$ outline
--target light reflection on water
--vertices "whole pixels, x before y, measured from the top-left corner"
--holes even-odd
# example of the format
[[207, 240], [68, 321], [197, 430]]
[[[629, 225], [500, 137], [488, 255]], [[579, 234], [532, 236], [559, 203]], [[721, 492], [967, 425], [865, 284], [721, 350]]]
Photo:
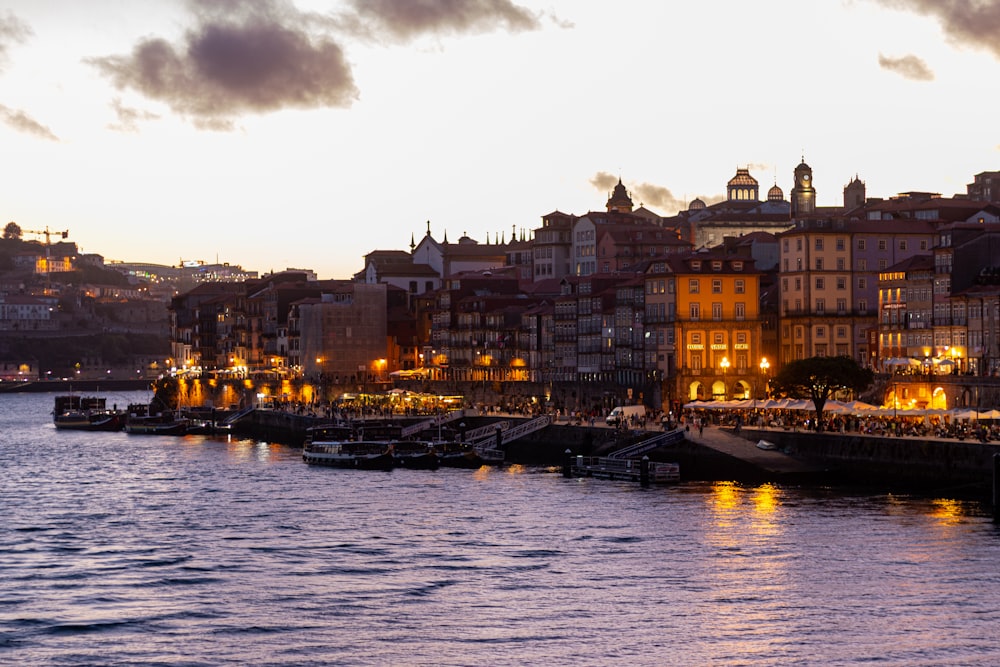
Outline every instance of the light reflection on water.
[[157, 664], [421, 664], [432, 665], [617, 664], [998, 664], [1000, 649], [992, 639], [1000, 615], [994, 602], [1000, 593], [998, 531], [979, 506], [950, 500], [722, 483], [643, 489], [633, 483], [561, 478], [557, 470], [513, 465], [504, 469], [365, 472], [309, 468], [295, 448], [233, 439], [140, 437], [123, 434], [56, 433], [50, 423], [51, 396], [0, 396], [0, 508], [0, 663], [28, 665]]

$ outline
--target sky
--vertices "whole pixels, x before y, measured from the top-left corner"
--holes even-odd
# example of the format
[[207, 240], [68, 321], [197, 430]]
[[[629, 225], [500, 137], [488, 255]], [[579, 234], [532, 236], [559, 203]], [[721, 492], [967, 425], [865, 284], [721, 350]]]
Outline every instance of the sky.
[[602, 209], [619, 177], [637, 204], [671, 216], [695, 198], [719, 202], [737, 168], [748, 167], [765, 191], [776, 183], [789, 195], [794, 167], [803, 159], [812, 167], [819, 206], [840, 205], [844, 186], [855, 176], [866, 182], [868, 197], [890, 197], [910, 190], [962, 195], [977, 172], [1000, 170], [1000, 130], [995, 121], [1000, 96], [1000, 0], [802, 0], [663, 2], [641, 0], [0, 0], [0, 222], [14, 221], [33, 239], [38, 231], [68, 231], [67, 239], [107, 260], [176, 265], [182, 261], [226, 262], [264, 273], [292, 267], [313, 269], [322, 278], [348, 278], [363, 267], [365, 253], [406, 248], [426, 232], [453, 242], [465, 234], [485, 244], [530, 232], [551, 211], [579, 214]]

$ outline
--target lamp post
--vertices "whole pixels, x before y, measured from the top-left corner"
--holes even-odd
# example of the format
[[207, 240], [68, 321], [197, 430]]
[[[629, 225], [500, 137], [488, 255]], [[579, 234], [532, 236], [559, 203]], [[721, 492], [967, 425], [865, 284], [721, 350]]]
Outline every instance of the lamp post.
[[[767, 398], [767, 373], [770, 365], [766, 357], [763, 357], [759, 363], [760, 375], [764, 388], [764, 398]], [[754, 406], [756, 409], [756, 393], [755, 391], [754, 402]]]
[[723, 374], [723, 401], [727, 400], [728, 392], [727, 381], [726, 377], [728, 369], [730, 365], [728, 358], [724, 356], [721, 360], [719, 365], [722, 370]]

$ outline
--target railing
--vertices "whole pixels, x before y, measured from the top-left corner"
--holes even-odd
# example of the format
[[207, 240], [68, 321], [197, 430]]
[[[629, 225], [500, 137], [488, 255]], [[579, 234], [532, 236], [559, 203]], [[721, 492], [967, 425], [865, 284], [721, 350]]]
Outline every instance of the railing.
[[496, 436], [496, 428], [499, 424], [493, 424], [476, 431], [492, 428], [493, 432], [491, 436], [487, 437], [481, 436], [477, 439], [469, 439], [476, 451], [484, 458], [496, 458], [503, 459], [504, 452], [496, 446], [503, 445], [546, 427], [551, 423], [551, 417], [544, 415], [520, 424], [510, 429], [509, 422], [505, 422], [508, 426], [502, 433], [498, 444]]
[[454, 410], [441, 415], [438, 415], [430, 419], [419, 422], [403, 428], [400, 433], [400, 437], [404, 439], [431, 428], [439, 426], [461, 418], [464, 414], [464, 410]]
[[680, 429], [675, 430], [659, 434], [614, 452], [608, 456], [609, 459], [620, 460], [639, 457], [652, 450], [661, 447], [676, 444], [684, 440], [684, 434]]
[[229, 425], [233, 424], [243, 417], [251, 413], [255, 410], [255, 406], [252, 404], [227, 417], [222, 424]]

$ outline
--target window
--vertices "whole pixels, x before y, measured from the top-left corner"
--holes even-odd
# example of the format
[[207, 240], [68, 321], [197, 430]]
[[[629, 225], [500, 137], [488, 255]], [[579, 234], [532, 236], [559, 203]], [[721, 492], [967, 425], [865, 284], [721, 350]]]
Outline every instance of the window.
[[823, 262], [823, 258], [816, 258], [815, 261], [815, 270], [823, 270], [824, 266]]
[[887, 241], [884, 239], [879, 239], [878, 244], [878, 250], [886, 250], [887, 248]]
[[837, 251], [841, 251], [845, 250], [845, 240], [842, 238], [837, 238], [836, 241], [836, 249]]
[[846, 299], [837, 299], [837, 310], [838, 314], [846, 314], [846, 309], [847, 303]]
[[841, 290], [846, 290], [846, 277], [836, 277], [836, 289]]
[[923, 251], [928, 249], [928, 244], [927, 240], [921, 240], [919, 243], [919, 249]]
[[907, 241], [908, 240], [902, 239], [900, 240], [899, 241], [899, 250], [903, 251], [907, 250]]
[[734, 283], [734, 292], [737, 294], [741, 294], [745, 293], [745, 281], [741, 279], [737, 279]]
[[843, 258], [837, 258], [836, 262], [837, 270], [842, 271], [846, 269], [846, 260]]
[[783, 277], [782, 280], [782, 290], [784, 291], [788, 291], [789, 286], [788, 279], [787, 277]]
[[816, 305], [815, 310], [817, 314], [825, 314], [825, 299], [816, 299]]
[[887, 260], [885, 259], [879, 259], [878, 262], [878, 268], [880, 271], [884, 271], [887, 267]]
[[858, 289], [861, 290], [865, 290], [867, 287], [867, 283], [866, 278], [859, 278], [858, 281]]
[[846, 327], [842, 326], [838, 326], [836, 329], [836, 337], [842, 339], [847, 337], [847, 331]]
[[787, 238], [783, 240], [783, 251], [787, 253], [788, 251], [789, 253], [789, 241]]
[[803, 245], [802, 238], [797, 238], [796, 241], [796, 247], [797, 251], [801, 251], [803, 249]]
[[702, 343], [701, 333], [691, 333], [690, 337], [691, 343], [697, 345]]
[[797, 277], [795, 279], [795, 289], [796, 291], [801, 290], [801, 278]]
[[700, 320], [700, 304], [696, 303], [692, 303], [690, 306], [690, 320]]
[[815, 287], [818, 291], [819, 290], [825, 289], [825, 279], [821, 277], [817, 277], [815, 280]]
[[820, 251], [824, 250], [823, 249], [823, 243], [824, 239], [820, 237], [815, 238], [814, 246], [815, 250]]
[[864, 299], [860, 299], [858, 302], [858, 308], [859, 314], [865, 314], [867, 311], [867, 301]]
[[740, 302], [735, 304], [735, 317], [737, 320], [741, 320], [745, 319], [745, 303]]
[[712, 318], [717, 321], [722, 319], [722, 303], [713, 303], [711, 307], [712, 309]]
[[689, 279], [689, 293], [693, 294], [697, 294], [700, 290], [699, 283], [699, 279]]
[[859, 259], [858, 262], [858, 270], [862, 271], [866, 271], [867, 269], [867, 260], [865, 259]]
[[865, 250], [866, 248], [866, 240], [864, 239], [858, 239], [857, 242], [857, 246], [858, 250]]
[[718, 279], [712, 279], [712, 285], [711, 289], [713, 294], [718, 294], [722, 293], [722, 281]]
[[819, 338], [825, 338], [826, 334], [826, 329], [822, 326], [818, 326], [816, 329], [816, 337]]
[[723, 333], [719, 332], [713, 332], [713, 345], [723, 345], [725, 341], [724, 342], [724, 337]]

